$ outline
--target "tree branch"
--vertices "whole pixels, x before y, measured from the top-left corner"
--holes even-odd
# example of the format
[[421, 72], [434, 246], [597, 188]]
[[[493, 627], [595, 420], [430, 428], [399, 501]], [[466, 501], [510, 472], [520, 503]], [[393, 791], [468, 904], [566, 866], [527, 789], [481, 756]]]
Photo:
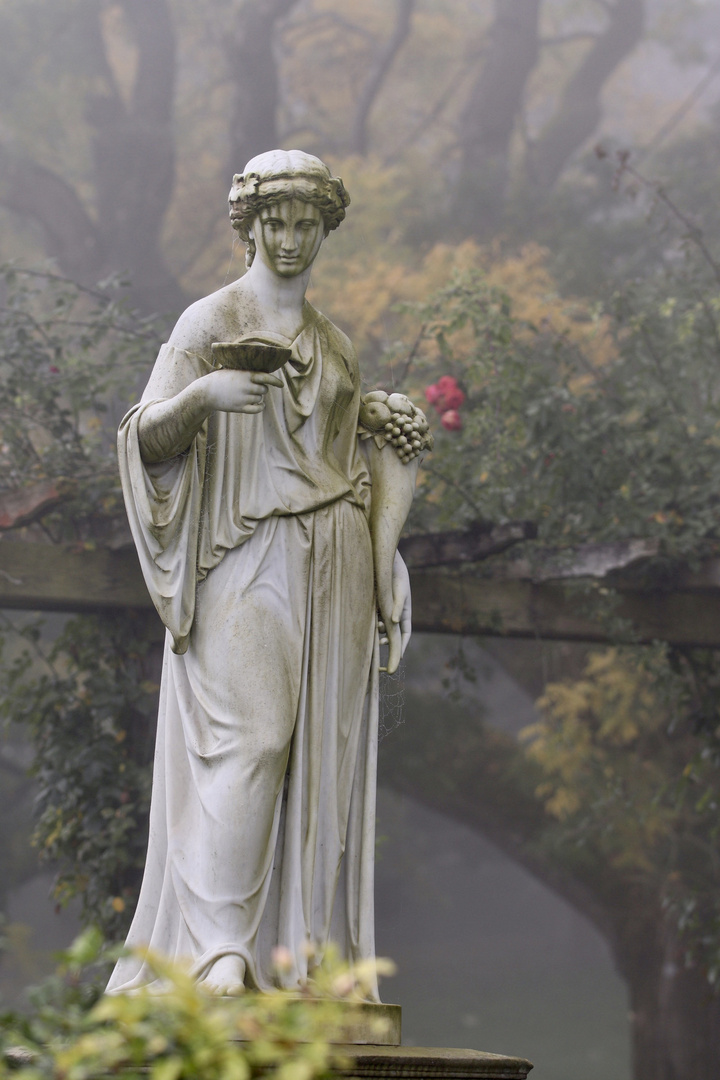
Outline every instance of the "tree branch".
[[68, 277], [84, 282], [95, 280], [99, 276], [102, 263], [102, 248], [96, 227], [74, 189], [62, 177], [27, 157], [15, 155], [0, 146], [0, 202], [13, 212], [37, 222], [43, 230], [48, 253], [55, 259]]
[[597, 40], [599, 34], [594, 31], [578, 31], [570, 33], [540, 39], [539, 44], [543, 47], [559, 45], [581, 40]]
[[538, 528], [532, 522], [518, 521], [497, 525], [483, 522], [474, 529], [438, 533], [409, 535], [400, 540], [399, 549], [408, 567], [414, 569], [435, 566], [448, 566], [481, 560], [502, 552], [516, 544], [536, 537]]
[[385, 157], [384, 161], [385, 165], [391, 165], [399, 159], [404, 151], [414, 143], [416, 139], [427, 131], [431, 125], [435, 122], [452, 99], [462, 88], [468, 74], [469, 68], [459, 74], [453, 76], [438, 97], [435, 103], [408, 132], [403, 139], [396, 142], [393, 152]]
[[416, 0], [397, 0], [396, 22], [393, 31], [383, 48], [379, 50], [359, 97], [354, 119], [351, 140], [351, 151], [363, 157], [368, 153], [368, 121], [372, 108], [396, 57], [410, 33], [413, 14]]
[[131, 111], [137, 117], [142, 117], [147, 124], [166, 126], [172, 121], [176, 76], [175, 54], [176, 50], [176, 39], [174, 25], [166, 0], [121, 0], [128, 24], [132, 31], [138, 51], [138, 66], [131, 101]]
[[328, 24], [337, 26], [341, 29], [365, 38], [369, 42], [376, 44], [376, 37], [370, 31], [335, 12], [322, 12], [309, 15], [289, 25], [288, 31], [299, 36], [317, 24]]
[[54, 481], [43, 481], [15, 491], [0, 492], [0, 532], [24, 526], [29, 524], [41, 517], [59, 504], [63, 498], [63, 493], [59, 490]]
[[556, 112], [533, 146], [528, 161], [528, 170], [532, 180], [545, 189], [549, 189], [555, 184], [568, 160], [594, 132], [602, 117], [601, 96], [604, 85], [620, 64], [635, 48], [642, 38], [645, 16], [644, 0], [619, 0], [609, 11], [609, 20], [606, 28], [598, 37], [566, 85]]
[[496, 0], [494, 21], [490, 29], [479, 72], [460, 116], [460, 137], [462, 141], [461, 169], [455, 196], [455, 216], [461, 230], [476, 235], [497, 226], [508, 181], [508, 159], [510, 143], [522, 105], [527, 81], [537, 62], [540, 0]]
[[275, 32], [278, 22], [288, 14], [299, 0], [253, 0], [243, 5], [224, 38], [222, 43], [233, 85], [233, 94], [230, 108], [229, 173], [239, 172], [252, 157], [276, 147], [278, 142], [279, 77], [274, 47]]
[[88, 118], [94, 130], [92, 141], [99, 225], [107, 252], [112, 252], [112, 269], [130, 271], [135, 301], [145, 309], [166, 310], [184, 306], [185, 296], [164, 262], [160, 245], [161, 231], [175, 180], [175, 147], [172, 127], [176, 71], [176, 47], [174, 26], [167, 0], [121, 0], [126, 23], [138, 53], [137, 71], [128, 106], [116, 91], [94, 97], [89, 103]]
[[641, 161], [647, 156], [653, 153], [681, 121], [699, 98], [720, 72], [720, 57], [718, 57], [695, 87], [671, 116], [660, 128], [647, 144], [636, 153], [636, 160]]
[[712, 272], [716, 281], [720, 286], [720, 262], [713, 255], [708, 246], [702, 229], [671, 198], [662, 184], [649, 179], [629, 164], [630, 153], [626, 151], [619, 151], [618, 156], [619, 164], [615, 175], [614, 184], [618, 185], [622, 176], [626, 174], [632, 177], [636, 182], [647, 190], [652, 191], [656, 199], [664, 205], [670, 213], [686, 230], [686, 238], [697, 247], [706, 263]]

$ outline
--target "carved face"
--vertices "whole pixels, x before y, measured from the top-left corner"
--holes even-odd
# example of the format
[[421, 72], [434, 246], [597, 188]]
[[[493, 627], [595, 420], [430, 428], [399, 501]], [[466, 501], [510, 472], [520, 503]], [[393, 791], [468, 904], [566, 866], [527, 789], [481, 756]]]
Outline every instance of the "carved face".
[[256, 243], [257, 256], [268, 268], [281, 277], [294, 277], [304, 272], [314, 261], [324, 237], [324, 224], [320, 209], [298, 198], [292, 198], [263, 208], [254, 222], [250, 234]]

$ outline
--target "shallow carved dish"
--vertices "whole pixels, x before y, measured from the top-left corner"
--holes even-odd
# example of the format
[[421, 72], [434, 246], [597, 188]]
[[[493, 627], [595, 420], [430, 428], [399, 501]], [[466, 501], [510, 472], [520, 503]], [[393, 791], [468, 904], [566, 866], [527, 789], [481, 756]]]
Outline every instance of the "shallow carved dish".
[[267, 334], [260, 335], [247, 335], [232, 343], [216, 342], [211, 345], [212, 355], [215, 363], [224, 368], [267, 373], [274, 372], [290, 359], [291, 354], [290, 341], [277, 335]]

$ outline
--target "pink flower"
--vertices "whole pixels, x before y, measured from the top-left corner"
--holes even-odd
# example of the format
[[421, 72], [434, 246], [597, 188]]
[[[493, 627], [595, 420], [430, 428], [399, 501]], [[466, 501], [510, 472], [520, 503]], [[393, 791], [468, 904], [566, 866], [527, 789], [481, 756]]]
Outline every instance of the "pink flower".
[[52, 374], [57, 374], [59, 373], [59, 369], [56, 365], [51, 365], [49, 368], [49, 372]]
[[274, 968], [280, 973], [286, 973], [291, 971], [293, 967], [293, 957], [289, 949], [284, 946], [276, 946], [272, 951], [271, 955]]
[[465, 395], [458, 385], [456, 380], [453, 376], [445, 375], [440, 378], [437, 383], [429, 386], [424, 390], [427, 401], [435, 407], [438, 412], [442, 414], [450, 410], [456, 410], [465, 402]]
[[441, 419], [441, 423], [444, 428], [449, 431], [456, 431], [462, 429], [462, 419], [457, 409], [449, 409], [442, 414]]

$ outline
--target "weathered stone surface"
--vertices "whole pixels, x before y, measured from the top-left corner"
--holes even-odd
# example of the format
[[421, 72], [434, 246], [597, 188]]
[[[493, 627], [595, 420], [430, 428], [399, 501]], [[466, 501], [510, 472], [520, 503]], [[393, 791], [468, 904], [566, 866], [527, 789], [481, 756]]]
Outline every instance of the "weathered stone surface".
[[525, 1080], [533, 1065], [525, 1059], [481, 1052], [476, 1050], [439, 1048], [406, 1047], [348, 1046], [348, 1053], [354, 1057], [354, 1063], [343, 1075], [361, 1080], [449, 1080]]
[[[350, 197], [320, 160], [297, 150], [259, 154], [234, 179], [230, 198], [232, 222], [247, 245], [247, 274], [194, 303], [181, 317], [160, 352], [140, 402], [127, 413], [118, 432], [118, 462], [128, 519], [147, 588], [167, 633], [162, 676], [147, 861], [138, 903], [127, 941], [132, 948], [116, 965], [106, 992], [124, 993], [159, 980], [140, 950], [146, 944], [167, 957], [189, 959], [191, 976], [215, 993], [245, 988], [299, 990], [330, 939], [351, 967], [365, 1001], [379, 1001], [374, 963], [373, 884], [380, 613], [388, 646], [387, 671], [395, 671], [410, 633], [410, 579], [396, 548], [415, 490], [420, 422], [409, 400], [394, 404], [414, 417], [395, 444], [358, 439], [362, 384], [355, 354], [345, 335], [305, 300], [311, 269], [325, 236], [342, 221]], [[278, 373], [254, 370], [260, 349], [280, 351]], [[363, 1038], [376, 1036], [369, 1019]]]
[[[517, 577], [478, 576], [473, 571], [452, 573], [409, 568], [414, 599], [413, 626], [418, 631], [564, 640], [608, 641], [607, 627], [579, 611], [578, 601], [569, 596], [561, 582], [528, 580]], [[101, 548], [91, 551], [65, 546], [18, 542], [4, 538], [0, 543], [0, 608], [81, 612], [115, 608], [153, 610], [134, 551], [127, 548], [116, 551]], [[623, 598], [617, 613], [633, 621], [640, 641], [665, 640], [675, 644], [720, 647], [720, 560], [710, 560], [696, 571], [680, 571], [667, 586], [651, 588], [628, 577], [613, 583]], [[158, 618], [157, 631], [159, 637], [165, 632]]]
[[[329, 1042], [352, 1048], [348, 1052], [355, 1055], [360, 1047], [373, 1047], [376, 1051], [381, 1048], [399, 1047], [401, 1040], [401, 1023], [402, 1011], [400, 1006], [380, 1003], [345, 1001], [337, 1001], [332, 1004], [342, 1008], [343, 1017], [337, 1030], [325, 1033]], [[304, 1009], [315, 1004], [321, 1007], [327, 1005], [327, 1001], [307, 998], [298, 998], [296, 1004]]]

